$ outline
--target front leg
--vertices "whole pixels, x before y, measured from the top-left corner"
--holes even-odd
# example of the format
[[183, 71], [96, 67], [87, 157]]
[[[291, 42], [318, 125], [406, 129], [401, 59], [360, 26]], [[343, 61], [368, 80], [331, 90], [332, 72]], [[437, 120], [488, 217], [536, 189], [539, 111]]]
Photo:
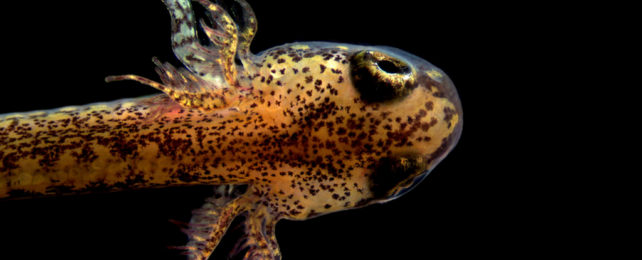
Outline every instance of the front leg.
[[281, 260], [281, 255], [274, 231], [278, 220], [267, 214], [267, 209], [261, 206], [260, 208], [250, 211], [242, 225], [245, 231], [245, 235], [240, 238], [236, 244], [230, 255], [230, 259], [233, 259], [238, 256], [242, 256], [244, 260]]
[[206, 260], [213, 253], [235, 218], [243, 214], [245, 218], [238, 227], [233, 227], [234, 230], [238, 228], [244, 233], [238, 239], [234, 247], [229, 254], [230, 259], [242, 258], [248, 260], [263, 260], [267, 259], [274, 260], [281, 259], [281, 254], [276, 239], [274, 229], [278, 220], [270, 212], [252, 192], [246, 192], [247, 185], [221, 185], [216, 187], [214, 195], [206, 199], [206, 203], [200, 208], [193, 211], [193, 215], [186, 229], [182, 230], [188, 235], [189, 240], [186, 246], [177, 247], [183, 249], [190, 260]]
[[221, 185], [216, 187], [214, 195], [208, 198], [202, 207], [193, 211], [193, 215], [189, 223], [187, 228], [183, 230], [188, 236], [189, 240], [186, 246], [177, 248], [183, 249], [190, 260], [204, 260], [208, 259], [228, 229], [229, 226], [238, 215], [247, 210], [249, 203], [245, 196], [239, 193], [245, 192], [244, 185]]

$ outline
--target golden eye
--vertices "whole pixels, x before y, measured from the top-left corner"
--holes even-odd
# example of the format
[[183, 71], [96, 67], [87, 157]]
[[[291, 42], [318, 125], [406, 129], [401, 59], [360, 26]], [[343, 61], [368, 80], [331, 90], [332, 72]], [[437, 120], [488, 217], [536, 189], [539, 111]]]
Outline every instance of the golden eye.
[[351, 58], [351, 75], [353, 84], [361, 94], [361, 99], [366, 102], [381, 102], [393, 100], [406, 96], [416, 87], [415, 74], [414, 70], [407, 64], [400, 60], [377, 51], [366, 50], [355, 53]]

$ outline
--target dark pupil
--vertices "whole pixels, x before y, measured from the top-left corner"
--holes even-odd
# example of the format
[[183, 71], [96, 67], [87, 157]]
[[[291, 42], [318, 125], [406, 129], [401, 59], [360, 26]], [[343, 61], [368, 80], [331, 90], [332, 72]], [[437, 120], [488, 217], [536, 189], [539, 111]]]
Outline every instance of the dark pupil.
[[392, 62], [387, 60], [384, 60], [377, 62], [378, 67], [387, 73], [394, 74], [406, 73], [407, 72], [405, 67], [400, 67], [396, 65]]

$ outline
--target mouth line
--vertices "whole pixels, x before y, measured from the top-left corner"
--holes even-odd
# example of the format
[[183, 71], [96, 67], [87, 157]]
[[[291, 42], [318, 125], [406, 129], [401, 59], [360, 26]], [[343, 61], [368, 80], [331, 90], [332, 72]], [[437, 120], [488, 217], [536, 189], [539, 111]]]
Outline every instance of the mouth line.
[[420, 174], [413, 178], [413, 179], [409, 184], [402, 187], [392, 194], [385, 200], [383, 201], [388, 201], [393, 200], [404, 195], [412, 190], [428, 176], [430, 172], [430, 170], [426, 170]]

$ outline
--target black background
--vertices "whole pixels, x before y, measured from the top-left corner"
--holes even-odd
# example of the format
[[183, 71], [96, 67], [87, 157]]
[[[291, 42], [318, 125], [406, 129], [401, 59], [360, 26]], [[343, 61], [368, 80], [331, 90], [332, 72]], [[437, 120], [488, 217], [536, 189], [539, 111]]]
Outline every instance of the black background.
[[[518, 66], [514, 61], [533, 54], [529, 47], [535, 39], [523, 32], [534, 28], [520, 22], [528, 7], [495, 6], [482, 4], [405, 1], [382, 2], [370, 1], [250, 1], [259, 20], [259, 30], [252, 47], [254, 53], [280, 44], [298, 41], [327, 41], [394, 46], [422, 57], [445, 71], [457, 86], [464, 109], [465, 128], [459, 144], [422, 184], [406, 195], [390, 203], [336, 213], [301, 222], [281, 221], [277, 226], [277, 236], [285, 260], [312, 259], [435, 259], [463, 257], [514, 257], [531, 256], [561, 246], [556, 239], [542, 241], [535, 238], [540, 232], [541, 215], [529, 209], [532, 202], [523, 190], [531, 187], [523, 176], [523, 168], [513, 168], [506, 158], [515, 151], [504, 147], [504, 142], [513, 140], [511, 117], [519, 113], [510, 107], [523, 94], [509, 87], [511, 70]], [[46, 109], [158, 93], [154, 89], [131, 82], [103, 83], [104, 76], [131, 73], [155, 79], [151, 56], [179, 65], [170, 49], [169, 16], [160, 1], [109, 0], [78, 3], [66, 2], [20, 2], [7, 6], [6, 12], [16, 14], [19, 19], [3, 17], [5, 50], [0, 113]], [[207, 192], [207, 188], [173, 188], [169, 189], [0, 202], [0, 254], [22, 259], [183, 259], [167, 246], [184, 244], [186, 238], [168, 219], [188, 220], [191, 210], [199, 206]]]

